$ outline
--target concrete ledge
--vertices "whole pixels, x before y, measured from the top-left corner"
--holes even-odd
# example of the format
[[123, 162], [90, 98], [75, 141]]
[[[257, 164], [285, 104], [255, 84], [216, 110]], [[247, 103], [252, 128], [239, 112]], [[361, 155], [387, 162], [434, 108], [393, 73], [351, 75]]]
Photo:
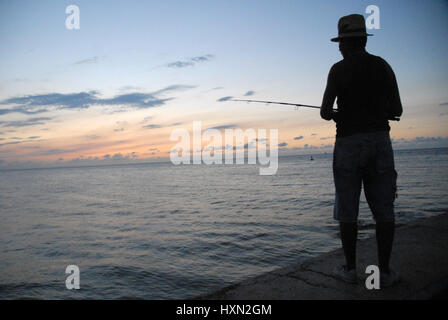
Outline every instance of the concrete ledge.
[[358, 284], [354, 285], [345, 283], [333, 277], [331, 271], [335, 265], [343, 263], [344, 259], [342, 249], [335, 250], [315, 258], [267, 273], [230, 286], [213, 293], [196, 298], [208, 300], [280, 300], [335, 299], [429, 299], [444, 291], [448, 288], [448, 212], [441, 215], [419, 220], [411, 224], [396, 229], [394, 244], [391, 263], [393, 269], [400, 273], [403, 281], [394, 287], [377, 290], [367, 290], [364, 283], [367, 276], [365, 269], [367, 265], [377, 264], [375, 238], [359, 241], [357, 249], [358, 259]]

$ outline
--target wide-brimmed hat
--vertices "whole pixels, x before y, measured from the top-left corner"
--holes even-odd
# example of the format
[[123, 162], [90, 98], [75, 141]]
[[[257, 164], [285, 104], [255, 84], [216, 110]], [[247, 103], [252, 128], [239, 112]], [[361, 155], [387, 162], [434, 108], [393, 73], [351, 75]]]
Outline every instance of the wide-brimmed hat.
[[359, 37], [368, 36], [372, 36], [372, 34], [367, 34], [366, 29], [365, 20], [363, 16], [359, 14], [352, 14], [343, 17], [339, 19], [338, 26], [338, 37], [330, 39], [334, 42], [339, 42], [341, 38]]

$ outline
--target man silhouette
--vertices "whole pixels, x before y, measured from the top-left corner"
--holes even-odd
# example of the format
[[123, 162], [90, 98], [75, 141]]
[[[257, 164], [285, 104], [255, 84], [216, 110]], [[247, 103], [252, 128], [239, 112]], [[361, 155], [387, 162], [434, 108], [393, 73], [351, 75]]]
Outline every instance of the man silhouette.
[[[338, 37], [330, 40], [339, 43], [339, 49], [344, 59], [333, 65], [329, 73], [321, 109], [321, 117], [326, 120], [334, 120], [336, 124], [336, 138], [333, 159], [333, 172], [336, 194], [334, 210], [334, 217], [339, 223], [342, 243], [346, 264], [335, 268], [334, 275], [347, 282], [357, 283], [356, 261], [357, 222], [359, 209], [359, 199], [362, 186], [369, 206], [376, 222], [376, 234], [381, 287], [391, 286], [400, 280], [397, 273], [390, 269], [389, 265], [394, 235], [394, 209], [393, 205], [396, 193], [396, 184], [397, 174], [394, 167], [393, 153], [389, 133], [390, 128], [388, 120], [402, 115], [402, 108], [397, 83], [393, 70], [382, 58], [369, 54], [365, 49], [367, 38], [364, 16], [353, 14], [340, 18], [338, 25]], [[337, 111], [333, 111], [333, 104], [337, 97]]]

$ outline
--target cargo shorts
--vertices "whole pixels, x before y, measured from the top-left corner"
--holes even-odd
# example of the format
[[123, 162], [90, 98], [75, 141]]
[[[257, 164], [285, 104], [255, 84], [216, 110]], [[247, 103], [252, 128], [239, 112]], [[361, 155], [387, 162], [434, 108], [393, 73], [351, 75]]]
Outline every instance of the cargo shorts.
[[363, 185], [366, 199], [374, 218], [378, 222], [387, 222], [394, 221], [394, 201], [396, 197], [396, 187], [397, 173], [394, 166], [394, 157], [388, 130], [375, 132], [359, 133], [348, 136], [336, 138], [333, 156], [333, 171], [336, 194], [334, 209], [334, 219], [340, 222], [356, 222], [358, 218], [360, 193]]

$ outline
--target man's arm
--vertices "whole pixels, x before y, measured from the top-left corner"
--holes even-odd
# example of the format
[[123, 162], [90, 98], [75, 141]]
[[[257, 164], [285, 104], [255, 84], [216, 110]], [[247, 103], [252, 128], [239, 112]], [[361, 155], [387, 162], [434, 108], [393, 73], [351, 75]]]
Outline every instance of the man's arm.
[[392, 69], [389, 64], [385, 61], [384, 61], [386, 68], [387, 74], [389, 78], [389, 82], [388, 80], [389, 85], [388, 92], [389, 108], [388, 112], [389, 118], [400, 117], [402, 114], [403, 110], [400, 97], [399, 92], [397, 81], [394, 73]]
[[333, 110], [333, 105], [336, 98], [336, 90], [334, 80], [334, 67], [332, 67], [330, 71], [328, 76], [326, 88], [324, 94], [320, 112], [321, 117], [326, 120], [330, 120], [335, 118], [335, 113]]

